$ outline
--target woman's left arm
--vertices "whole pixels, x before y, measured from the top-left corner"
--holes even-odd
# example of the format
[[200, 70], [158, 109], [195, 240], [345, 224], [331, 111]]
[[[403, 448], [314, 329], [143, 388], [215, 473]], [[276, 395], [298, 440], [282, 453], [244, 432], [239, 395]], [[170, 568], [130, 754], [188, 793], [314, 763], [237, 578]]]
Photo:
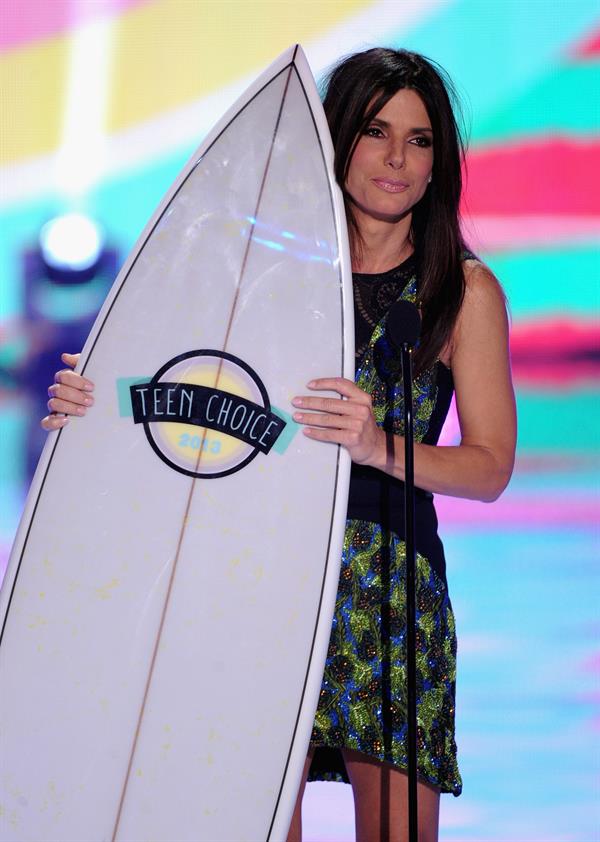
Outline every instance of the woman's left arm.
[[[452, 339], [451, 360], [461, 432], [461, 444], [452, 447], [415, 444], [414, 459], [415, 485], [431, 492], [486, 501], [496, 500], [508, 483], [513, 469], [516, 435], [515, 402], [511, 379], [508, 343], [508, 323], [504, 298], [498, 282], [482, 264], [470, 262], [465, 265], [466, 288], [464, 300]], [[309, 388], [319, 390], [335, 390], [348, 400], [302, 396], [294, 400], [293, 404], [303, 410], [294, 414], [294, 418], [304, 424], [306, 435], [317, 440], [340, 443], [348, 449], [353, 461], [380, 469], [400, 479], [404, 479], [404, 442], [400, 436], [388, 436], [376, 425], [371, 407], [371, 397], [350, 381], [340, 378], [313, 380]]]

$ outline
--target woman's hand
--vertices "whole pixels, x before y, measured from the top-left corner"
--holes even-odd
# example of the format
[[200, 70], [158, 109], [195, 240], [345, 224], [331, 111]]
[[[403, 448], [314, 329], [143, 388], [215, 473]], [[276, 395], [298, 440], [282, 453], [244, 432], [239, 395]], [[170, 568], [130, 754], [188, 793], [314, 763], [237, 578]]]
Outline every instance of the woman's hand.
[[302, 410], [293, 414], [294, 420], [305, 425], [304, 434], [314, 439], [341, 444], [349, 451], [352, 461], [361, 464], [377, 464], [385, 452], [385, 433], [377, 425], [373, 414], [371, 397], [350, 380], [343, 378], [323, 378], [310, 381], [307, 385], [308, 389], [335, 391], [348, 400], [327, 397], [299, 396], [294, 398], [291, 403]]
[[47, 431], [59, 429], [67, 424], [69, 420], [69, 415], [84, 416], [87, 408], [93, 404], [92, 392], [95, 384], [69, 369], [76, 367], [80, 354], [61, 354], [61, 359], [69, 368], [58, 371], [55, 375], [55, 383], [48, 388], [49, 401], [47, 405], [51, 414], [42, 419], [41, 426]]

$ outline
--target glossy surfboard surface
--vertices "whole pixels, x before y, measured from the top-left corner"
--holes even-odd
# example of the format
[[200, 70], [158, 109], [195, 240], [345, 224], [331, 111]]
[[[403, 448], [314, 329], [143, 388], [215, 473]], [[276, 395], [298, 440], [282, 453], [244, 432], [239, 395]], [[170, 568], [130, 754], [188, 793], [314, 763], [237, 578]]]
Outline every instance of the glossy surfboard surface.
[[350, 463], [342, 448], [309, 440], [292, 420], [290, 399], [314, 376], [354, 376], [351, 280], [341, 197], [333, 179], [331, 143], [312, 76], [299, 46], [283, 54], [227, 113], [191, 159], [155, 213], [119, 275], [84, 348], [78, 369], [96, 383], [94, 408], [49, 437], [30, 491], [0, 597], [0, 840], [236, 842], [285, 839], [317, 703], [337, 586]]

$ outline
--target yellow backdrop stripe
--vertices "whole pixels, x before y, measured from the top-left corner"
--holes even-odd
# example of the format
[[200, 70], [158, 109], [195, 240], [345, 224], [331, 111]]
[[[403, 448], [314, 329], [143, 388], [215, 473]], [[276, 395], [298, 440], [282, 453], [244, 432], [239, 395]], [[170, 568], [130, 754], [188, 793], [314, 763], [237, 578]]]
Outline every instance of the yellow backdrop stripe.
[[[242, 76], [259, 70], [295, 41], [308, 41], [356, 14], [376, 4], [374, 0], [231, 0], [157, 0], [120, 14], [114, 21], [114, 38], [106, 129], [108, 133], [117, 132], [213, 92]], [[55, 37], [0, 56], [0, 85], [5, 128], [0, 137], [0, 166], [52, 152], [61, 144], [71, 34]]]
[[15, 160], [44, 154], [54, 150], [61, 141], [64, 106], [64, 96], [68, 63], [68, 39], [64, 37], [55, 37], [22, 50], [12, 51], [0, 57], [0, 100], [3, 118], [3, 128], [0, 134], [0, 164], [9, 163]]
[[113, 86], [109, 120], [109, 131], [119, 130], [149, 118], [162, 111], [210, 93], [254, 69], [259, 70], [295, 41], [308, 40], [370, 4], [360, 0], [305, 0], [301, 3], [296, 0], [220, 0], [216, 2], [191, 2], [187, 0], [162, 0], [152, 4], [133, 9], [120, 17], [115, 34], [114, 74], [119, 83]]

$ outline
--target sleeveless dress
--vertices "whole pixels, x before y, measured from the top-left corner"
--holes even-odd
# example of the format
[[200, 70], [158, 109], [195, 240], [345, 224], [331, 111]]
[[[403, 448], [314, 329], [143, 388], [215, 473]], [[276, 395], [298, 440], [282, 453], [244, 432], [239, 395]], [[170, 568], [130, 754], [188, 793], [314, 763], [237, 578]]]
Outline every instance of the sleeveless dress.
[[[406, 718], [404, 484], [372, 468], [353, 465], [340, 579], [325, 670], [311, 738], [315, 752], [308, 779], [349, 781], [340, 749], [352, 749], [405, 771], [407, 767], [407, 729]], [[446, 583], [444, 550], [437, 533], [437, 521], [431, 493], [417, 489], [415, 501], [417, 565], [416, 573], [417, 767], [420, 778], [446, 792], [461, 795], [462, 783], [457, 763], [454, 728], [455, 710], [456, 640], [454, 617]], [[395, 269], [376, 275], [354, 274], [356, 341], [356, 383], [371, 395], [376, 423], [387, 431], [403, 435], [403, 402], [400, 363], [384, 335], [388, 309], [397, 298], [415, 302], [418, 281], [414, 255]], [[454, 391], [451, 372], [440, 361], [413, 380], [414, 441], [436, 445]]]

